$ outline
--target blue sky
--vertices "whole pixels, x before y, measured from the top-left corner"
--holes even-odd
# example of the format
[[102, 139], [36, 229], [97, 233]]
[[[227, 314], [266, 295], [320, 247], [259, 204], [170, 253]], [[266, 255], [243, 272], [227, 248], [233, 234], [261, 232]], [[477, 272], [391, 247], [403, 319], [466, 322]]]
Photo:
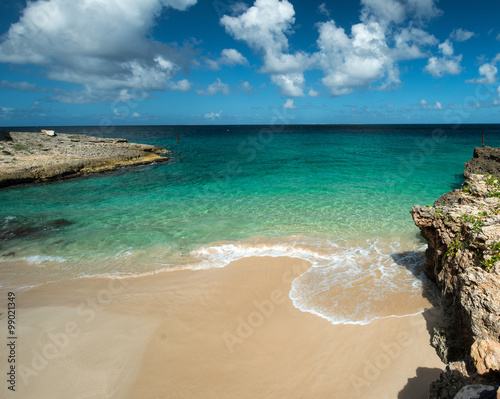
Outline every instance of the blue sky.
[[247, 1], [231, 0], [40, 0], [31, 2], [4, 1], [0, 6], [0, 126], [172, 124], [362, 123], [499, 123], [500, 91], [498, 80], [500, 64], [500, 26], [497, 21], [500, 10], [499, 1], [415, 0], [308, 1], [266, 0]]

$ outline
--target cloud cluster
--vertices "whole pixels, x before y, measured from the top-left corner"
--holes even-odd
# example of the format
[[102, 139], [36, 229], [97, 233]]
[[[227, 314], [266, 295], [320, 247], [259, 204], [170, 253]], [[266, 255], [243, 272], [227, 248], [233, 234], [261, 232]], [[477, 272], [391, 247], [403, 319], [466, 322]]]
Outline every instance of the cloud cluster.
[[206, 90], [196, 90], [196, 93], [200, 95], [206, 95], [211, 96], [215, 95], [219, 93], [226, 95], [230, 94], [230, 89], [229, 85], [222, 82], [220, 78], [217, 78], [215, 82], [209, 85]]
[[319, 33], [318, 46], [320, 50], [316, 56], [325, 75], [321, 82], [329, 89], [332, 95], [342, 95], [351, 93], [355, 87], [364, 87], [387, 76], [386, 85], [399, 83], [399, 74], [395, 67], [387, 45], [384, 31], [381, 25], [372, 21], [355, 25], [352, 28], [350, 37], [346, 34], [343, 28], [337, 27], [333, 20], [319, 25]]
[[213, 113], [206, 113], [204, 116], [205, 119], [216, 120], [214, 119], [219, 119], [222, 115], [222, 111], [220, 111], [216, 113], [212, 112]]
[[[280, 88], [283, 95], [287, 97], [299, 97], [304, 95], [305, 83], [304, 72], [309, 69], [318, 69], [323, 71], [322, 83], [328, 88], [331, 95], [337, 96], [351, 93], [354, 89], [371, 87], [375, 84], [378, 89], [386, 89], [397, 86], [400, 82], [400, 74], [398, 66], [399, 61], [425, 57], [425, 48], [439, 44], [437, 39], [418, 26], [442, 13], [435, 5], [435, 0], [361, 0], [360, 23], [352, 26], [349, 33], [332, 19], [317, 24], [318, 34], [317, 45], [318, 51], [311, 53], [289, 51], [288, 35], [292, 34], [295, 21], [295, 11], [292, 4], [286, 0], [256, 0], [253, 6], [242, 11], [239, 15], [223, 16], [220, 21], [228, 33], [236, 39], [243, 41], [262, 57], [263, 65], [260, 71], [269, 74], [272, 82]], [[318, 12], [330, 18], [331, 13], [323, 2], [318, 8]]]
[[462, 59], [462, 54], [454, 56], [454, 49], [452, 43], [448, 40], [438, 45], [440, 53], [441, 51], [442, 56], [436, 57], [436, 56], [429, 58], [428, 62], [424, 70], [430, 74], [435, 77], [441, 77], [446, 74], [457, 75], [461, 73], [462, 68], [460, 64]]
[[168, 87], [170, 79], [179, 71], [186, 67], [190, 61], [190, 49], [176, 47], [149, 40], [148, 35], [154, 25], [154, 21], [165, 6], [182, 11], [195, 4], [197, 0], [150, 0], [146, 1], [124, 0], [83, 0], [77, 1], [55, 0], [28, 2], [19, 21], [11, 26], [0, 44], [0, 62], [19, 64], [32, 64], [44, 67], [49, 79], [84, 85], [84, 90], [77, 97], [77, 101], [92, 101], [96, 93], [108, 95], [111, 91], [122, 90], [163, 90]]
[[441, 102], [437, 101], [432, 105], [428, 103], [425, 99], [422, 99], [419, 103], [422, 108], [428, 110], [428, 109], [439, 110], [443, 110], [444, 108]]
[[215, 70], [219, 70], [222, 65], [232, 66], [243, 65], [248, 65], [249, 63], [247, 59], [238, 51], [235, 49], [223, 49], [221, 52], [221, 56], [216, 60], [210, 59], [206, 59], [205, 61], [209, 69]]
[[[19, 21], [11, 26], [0, 42], [0, 62], [41, 66], [47, 78], [82, 86], [77, 90], [55, 90], [50, 100], [65, 103], [84, 103], [100, 101], [128, 101], [148, 98], [151, 91], [165, 90], [190, 91], [194, 83], [176, 76], [195, 65], [202, 65], [216, 71], [223, 66], [249, 66], [249, 60], [235, 48], [226, 48], [212, 59], [195, 60], [197, 53], [193, 44], [168, 44], [155, 41], [149, 37], [156, 20], [165, 8], [183, 11], [196, 4], [197, 0], [79, 0], [45, 0], [27, 3]], [[306, 71], [317, 70], [321, 72], [321, 82], [331, 96], [347, 95], [357, 90], [387, 90], [398, 87], [401, 83], [400, 62], [407, 60], [429, 58], [424, 71], [435, 77], [461, 74], [462, 55], [454, 53], [453, 43], [469, 40], [477, 34], [460, 28], [453, 30], [448, 39], [441, 43], [426, 30], [426, 22], [443, 14], [436, 5], [438, 0], [362, 0], [358, 23], [343, 28], [331, 17], [337, 14], [321, 2], [316, 11], [329, 19], [316, 24], [317, 33], [316, 48], [309, 51], [297, 51], [290, 47], [289, 37], [294, 34], [295, 10], [290, 0], [255, 0], [252, 7], [238, 1], [224, 9], [230, 15], [221, 15], [220, 23], [231, 37], [244, 43], [262, 58], [259, 72], [269, 75], [271, 82], [279, 88], [282, 95], [291, 99], [308, 95], [316, 98], [320, 93], [306, 84]], [[496, 83], [496, 60], [481, 66], [479, 70], [480, 77], [467, 82], [480, 84]], [[200, 95], [230, 94], [230, 87], [218, 79], [203, 90], [195, 90]], [[43, 91], [31, 83], [0, 81], [0, 89]], [[253, 89], [249, 82], [244, 82], [235, 89], [251, 94]], [[293, 102], [284, 105], [294, 106]]]
[[3, 81], [0, 81], [0, 89], [14, 90], [18, 91], [37, 92], [46, 92], [47, 90], [43, 88], [38, 88], [35, 84], [24, 81], [20, 82], [13, 82], [5, 80], [1, 80]]
[[[482, 85], [495, 85], [497, 82], [497, 77], [498, 69], [496, 65], [500, 60], [500, 52], [488, 63], [482, 64], [479, 68], [479, 75], [482, 77], [466, 80], [466, 83], [472, 83]], [[500, 105], [500, 100], [495, 98], [492, 104], [496, 106]], [[497, 89], [498, 96], [500, 97], [500, 86], [498, 86]]]
[[475, 32], [464, 30], [460, 28], [452, 31], [450, 35], [450, 39], [451, 39], [458, 42], [463, 42], [468, 40], [476, 36]]
[[303, 96], [304, 80], [303, 72], [308, 66], [310, 60], [307, 54], [300, 52], [292, 54], [288, 53], [289, 45], [287, 35], [293, 32], [292, 27], [295, 22], [295, 12], [292, 4], [286, 0], [256, 0], [253, 6], [236, 16], [224, 15], [220, 21], [227, 32], [236, 39], [246, 42], [248, 46], [260, 54], [263, 60], [263, 65], [261, 72], [270, 74], [271, 80], [281, 88], [284, 95], [292, 97]]

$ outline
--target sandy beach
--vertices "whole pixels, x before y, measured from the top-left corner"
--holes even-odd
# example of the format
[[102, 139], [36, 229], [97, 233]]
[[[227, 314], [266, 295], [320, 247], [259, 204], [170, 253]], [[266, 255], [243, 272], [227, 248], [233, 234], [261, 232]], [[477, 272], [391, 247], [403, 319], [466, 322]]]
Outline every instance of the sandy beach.
[[[261, 257], [240, 259], [223, 268], [197, 271], [183, 270], [121, 279], [91, 278], [48, 284], [16, 294], [16, 393], [25, 399], [90, 398], [331, 398], [426, 398], [430, 381], [435, 380], [444, 367], [429, 343], [429, 329], [441, 316], [438, 308], [413, 316], [378, 319], [366, 325], [334, 325], [324, 318], [297, 310], [288, 296], [292, 280], [310, 267], [310, 263], [298, 259]], [[0, 356], [6, 360], [9, 348], [2, 344]], [[1, 316], [1, 330], [6, 331], [6, 313]], [[6, 309], [7, 292], [2, 292], [2, 309]], [[6, 372], [7, 362], [2, 362], [2, 371]], [[4, 385], [4, 394], [13, 396]]]

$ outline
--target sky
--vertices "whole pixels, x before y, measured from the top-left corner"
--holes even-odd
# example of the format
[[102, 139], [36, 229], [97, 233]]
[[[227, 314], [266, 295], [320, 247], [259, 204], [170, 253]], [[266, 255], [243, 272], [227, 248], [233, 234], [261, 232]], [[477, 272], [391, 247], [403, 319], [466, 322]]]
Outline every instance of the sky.
[[498, 0], [463, 1], [459, 0], [254, 0], [46, 0], [28, 1], [5, 0], [0, 3], [0, 126], [262, 124], [285, 123], [301, 124], [500, 123], [500, 32]]

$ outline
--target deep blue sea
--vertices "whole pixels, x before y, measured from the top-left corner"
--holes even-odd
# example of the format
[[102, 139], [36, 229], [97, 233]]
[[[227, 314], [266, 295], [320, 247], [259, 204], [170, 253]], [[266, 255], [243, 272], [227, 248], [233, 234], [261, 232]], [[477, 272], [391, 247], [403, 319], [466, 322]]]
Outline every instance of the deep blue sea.
[[[460, 186], [465, 162], [472, 157], [474, 146], [480, 146], [483, 132], [488, 146], [500, 146], [500, 125], [334, 125], [270, 126], [175, 126], [53, 127], [56, 132], [125, 138], [130, 141], [157, 145], [170, 150], [171, 162], [123, 169], [113, 172], [48, 183], [25, 185], [0, 190], [0, 229], [26, 228], [20, 237], [8, 237], [0, 243], [0, 283], [4, 289], [27, 287], [57, 280], [96, 275], [134, 275], [167, 269], [221, 267], [236, 259], [249, 256], [286, 256], [305, 259], [314, 265], [307, 275], [295, 281], [290, 295], [297, 306], [335, 320], [359, 322], [370, 318], [370, 300], [399, 291], [408, 293], [408, 301], [421, 293], [425, 282], [420, 272], [425, 245], [408, 212], [414, 204], [430, 205], [444, 193]], [[323, 309], [311, 300], [334, 290], [347, 298], [349, 285], [360, 285], [367, 277], [365, 305], [346, 311]], [[39, 128], [17, 127], [10, 131], [39, 131]]]

